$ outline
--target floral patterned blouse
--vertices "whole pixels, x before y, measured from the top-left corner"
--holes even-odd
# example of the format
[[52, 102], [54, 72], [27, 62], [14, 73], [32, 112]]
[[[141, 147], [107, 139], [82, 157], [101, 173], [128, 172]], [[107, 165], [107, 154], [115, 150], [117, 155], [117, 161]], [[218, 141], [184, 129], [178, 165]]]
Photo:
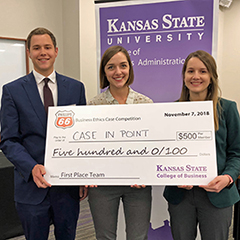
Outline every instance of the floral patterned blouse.
[[[90, 100], [89, 99], [88, 105], [106, 105], [115, 104], [119, 104], [117, 100], [113, 97], [109, 89], [109, 87], [106, 91], [96, 96]], [[133, 90], [129, 87], [129, 93], [126, 102], [126, 104], [132, 104], [149, 103], [153, 103], [153, 101], [148, 97], [144, 95]]]

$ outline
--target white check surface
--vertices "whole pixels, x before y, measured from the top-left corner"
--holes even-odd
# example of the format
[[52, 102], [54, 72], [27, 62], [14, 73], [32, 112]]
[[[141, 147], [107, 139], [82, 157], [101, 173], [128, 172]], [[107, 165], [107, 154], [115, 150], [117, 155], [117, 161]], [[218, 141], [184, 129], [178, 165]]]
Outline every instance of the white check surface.
[[47, 173], [44, 178], [53, 185], [130, 185], [134, 184], [157, 185], [195, 185], [206, 184], [217, 175], [214, 126], [211, 100], [201, 102], [183, 102], [125, 105], [72, 106], [60, 107], [51, 107], [49, 110], [47, 138], [46, 144], [45, 165]]

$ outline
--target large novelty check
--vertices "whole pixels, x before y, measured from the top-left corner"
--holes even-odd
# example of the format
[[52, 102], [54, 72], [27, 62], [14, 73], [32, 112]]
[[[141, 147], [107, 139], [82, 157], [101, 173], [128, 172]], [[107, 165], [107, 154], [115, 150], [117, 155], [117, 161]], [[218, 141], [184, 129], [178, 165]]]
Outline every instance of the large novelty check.
[[211, 100], [201, 102], [183, 102], [125, 105], [74, 106], [56, 107], [51, 107], [49, 111], [45, 161], [45, 165], [47, 173], [45, 177], [47, 181], [53, 185], [130, 185], [134, 184], [157, 185], [180, 185], [189, 184], [193, 185], [206, 184], [217, 175], [214, 126], [212, 104]]

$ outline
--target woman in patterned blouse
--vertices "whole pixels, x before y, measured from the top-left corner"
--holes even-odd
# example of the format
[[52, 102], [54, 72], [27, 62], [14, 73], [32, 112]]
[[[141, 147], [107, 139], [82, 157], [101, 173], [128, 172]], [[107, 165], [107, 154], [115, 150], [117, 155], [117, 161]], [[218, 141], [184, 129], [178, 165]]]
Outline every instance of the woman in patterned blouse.
[[[116, 238], [118, 214], [120, 199], [122, 199], [124, 209], [126, 226], [126, 236], [128, 240], [144, 240], [149, 239], [147, 238], [150, 221], [151, 205], [151, 186], [146, 186], [133, 185], [131, 186], [103, 186], [91, 188], [89, 190], [89, 202], [91, 211], [93, 218], [97, 240], [115, 240]], [[129, 54], [122, 46], [113, 46], [108, 48], [103, 55], [100, 66], [100, 85], [101, 89], [107, 88], [107, 90], [91, 99], [88, 104], [93, 105], [122, 104], [129, 104], [150, 103], [154, 102], [149, 98], [133, 90], [129, 86], [133, 83], [134, 77], [133, 68]]]

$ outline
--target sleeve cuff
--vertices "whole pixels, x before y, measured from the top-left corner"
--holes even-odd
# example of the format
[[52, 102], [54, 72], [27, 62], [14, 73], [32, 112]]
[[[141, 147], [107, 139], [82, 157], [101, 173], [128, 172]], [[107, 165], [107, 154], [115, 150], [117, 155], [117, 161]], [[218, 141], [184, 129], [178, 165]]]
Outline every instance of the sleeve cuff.
[[233, 182], [233, 180], [231, 176], [227, 174], [223, 175], [226, 176], [227, 176], [229, 180], [229, 182], [227, 186], [228, 188]]

